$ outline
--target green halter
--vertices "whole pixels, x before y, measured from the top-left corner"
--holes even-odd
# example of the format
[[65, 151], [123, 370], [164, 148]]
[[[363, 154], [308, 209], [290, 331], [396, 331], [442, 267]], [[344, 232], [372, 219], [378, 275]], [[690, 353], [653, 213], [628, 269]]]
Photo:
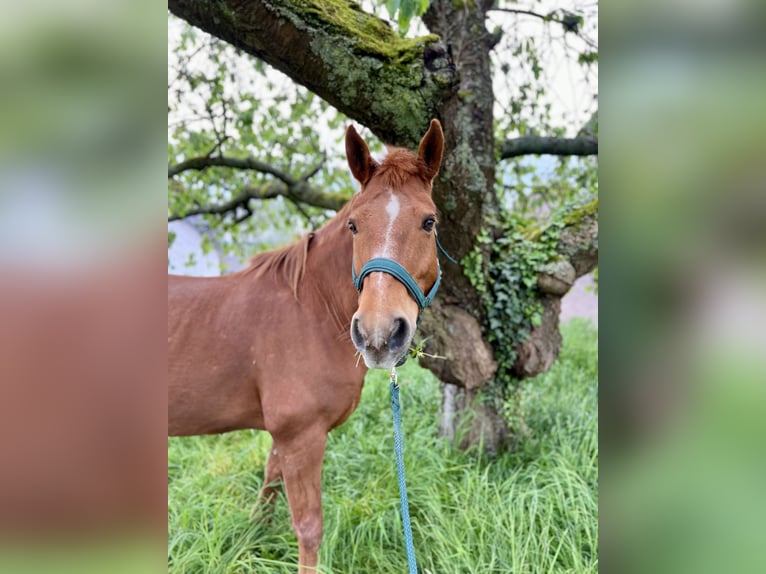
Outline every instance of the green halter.
[[[436, 281], [427, 294], [423, 292], [409, 272], [400, 264], [392, 259], [386, 258], [373, 258], [364, 265], [358, 275], [356, 274], [352, 257], [352, 276], [356, 290], [361, 292], [365, 277], [373, 272], [382, 272], [387, 273], [403, 284], [418, 305], [420, 313], [431, 304], [438, 290], [441, 280], [441, 268], [437, 257], [437, 264], [438, 272]], [[435, 233], [437, 249], [452, 263], [457, 264], [457, 261], [447, 254], [439, 242]]]

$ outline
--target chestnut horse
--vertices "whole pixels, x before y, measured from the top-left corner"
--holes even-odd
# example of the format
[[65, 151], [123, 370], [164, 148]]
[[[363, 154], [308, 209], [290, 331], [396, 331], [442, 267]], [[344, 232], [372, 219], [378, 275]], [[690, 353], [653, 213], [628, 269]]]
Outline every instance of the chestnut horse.
[[[363, 270], [364, 264], [375, 257], [393, 260], [402, 266], [425, 294], [433, 288], [439, 276], [435, 235], [436, 209], [431, 197], [432, 182], [441, 166], [443, 135], [440, 123], [433, 119], [415, 154], [393, 147], [379, 164], [371, 157], [367, 145], [351, 125], [346, 132], [346, 151], [349, 167], [362, 188], [323, 228], [282, 249], [256, 255], [247, 269], [218, 278], [168, 277], [168, 422], [170, 435], [199, 435], [242, 429], [265, 429], [274, 441], [266, 465], [261, 501], [272, 503], [280, 483], [284, 484], [299, 548], [300, 574], [314, 570], [322, 534], [321, 473], [327, 433], [345, 421], [358, 405], [367, 368], [391, 368], [407, 354], [421, 309], [403, 283], [387, 272]], [[362, 275], [357, 293], [352, 276]], [[365, 363], [358, 361], [357, 349]]]

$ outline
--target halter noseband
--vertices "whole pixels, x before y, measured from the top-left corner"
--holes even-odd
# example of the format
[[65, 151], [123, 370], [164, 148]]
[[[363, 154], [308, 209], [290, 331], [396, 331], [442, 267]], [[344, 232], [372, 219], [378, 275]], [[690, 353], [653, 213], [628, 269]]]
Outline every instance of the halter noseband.
[[[436, 281], [427, 294], [423, 292], [409, 272], [399, 263], [392, 259], [386, 258], [374, 258], [365, 263], [358, 275], [356, 274], [352, 257], [352, 276], [356, 290], [361, 292], [365, 277], [373, 272], [384, 272], [392, 276], [402, 283], [418, 305], [419, 311], [419, 319], [422, 311], [430, 305], [437, 293], [441, 280], [441, 270], [437, 254], [437, 268], [438, 272]], [[448, 255], [438, 240], [438, 236], [434, 233], [438, 250], [453, 263], [458, 264], [452, 257]]]
[[426, 296], [414, 279], [406, 269], [400, 264], [392, 259], [384, 258], [373, 258], [364, 265], [358, 276], [356, 273], [352, 262], [352, 275], [356, 289], [361, 292], [364, 278], [369, 274], [377, 271], [387, 273], [395, 278], [404, 285], [417, 304], [420, 312], [429, 306], [436, 294], [441, 280], [441, 270], [437, 260], [438, 273], [436, 281]]

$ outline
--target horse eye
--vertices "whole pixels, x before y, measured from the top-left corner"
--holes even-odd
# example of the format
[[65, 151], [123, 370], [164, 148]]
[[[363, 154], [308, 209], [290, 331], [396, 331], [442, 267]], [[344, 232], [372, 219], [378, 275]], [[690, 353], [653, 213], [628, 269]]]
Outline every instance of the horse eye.
[[349, 220], [348, 223], [348, 227], [352, 234], [356, 234], [357, 232], [357, 228], [355, 223], [353, 220]]
[[435, 218], [431, 217], [427, 217], [427, 218], [423, 220], [422, 227], [422, 229], [426, 231], [426, 232], [430, 232], [432, 231], [435, 224]]

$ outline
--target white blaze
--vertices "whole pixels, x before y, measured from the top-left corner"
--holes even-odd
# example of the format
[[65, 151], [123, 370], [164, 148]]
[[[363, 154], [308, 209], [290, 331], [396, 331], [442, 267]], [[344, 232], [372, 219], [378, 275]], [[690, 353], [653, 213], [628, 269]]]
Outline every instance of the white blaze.
[[[382, 244], [375, 255], [372, 257], [393, 258], [390, 251], [393, 235], [394, 224], [399, 214], [400, 208], [400, 203], [393, 191], [389, 191], [389, 201], [385, 209], [389, 219]], [[383, 274], [381, 273], [376, 276], [379, 288], [383, 278]]]
[[390, 249], [394, 224], [398, 216], [400, 209], [400, 204], [398, 199], [394, 193], [390, 191], [389, 194], [390, 199], [386, 207], [386, 211], [389, 216], [389, 219], [384, 238], [384, 240], [379, 257], [391, 257]]

